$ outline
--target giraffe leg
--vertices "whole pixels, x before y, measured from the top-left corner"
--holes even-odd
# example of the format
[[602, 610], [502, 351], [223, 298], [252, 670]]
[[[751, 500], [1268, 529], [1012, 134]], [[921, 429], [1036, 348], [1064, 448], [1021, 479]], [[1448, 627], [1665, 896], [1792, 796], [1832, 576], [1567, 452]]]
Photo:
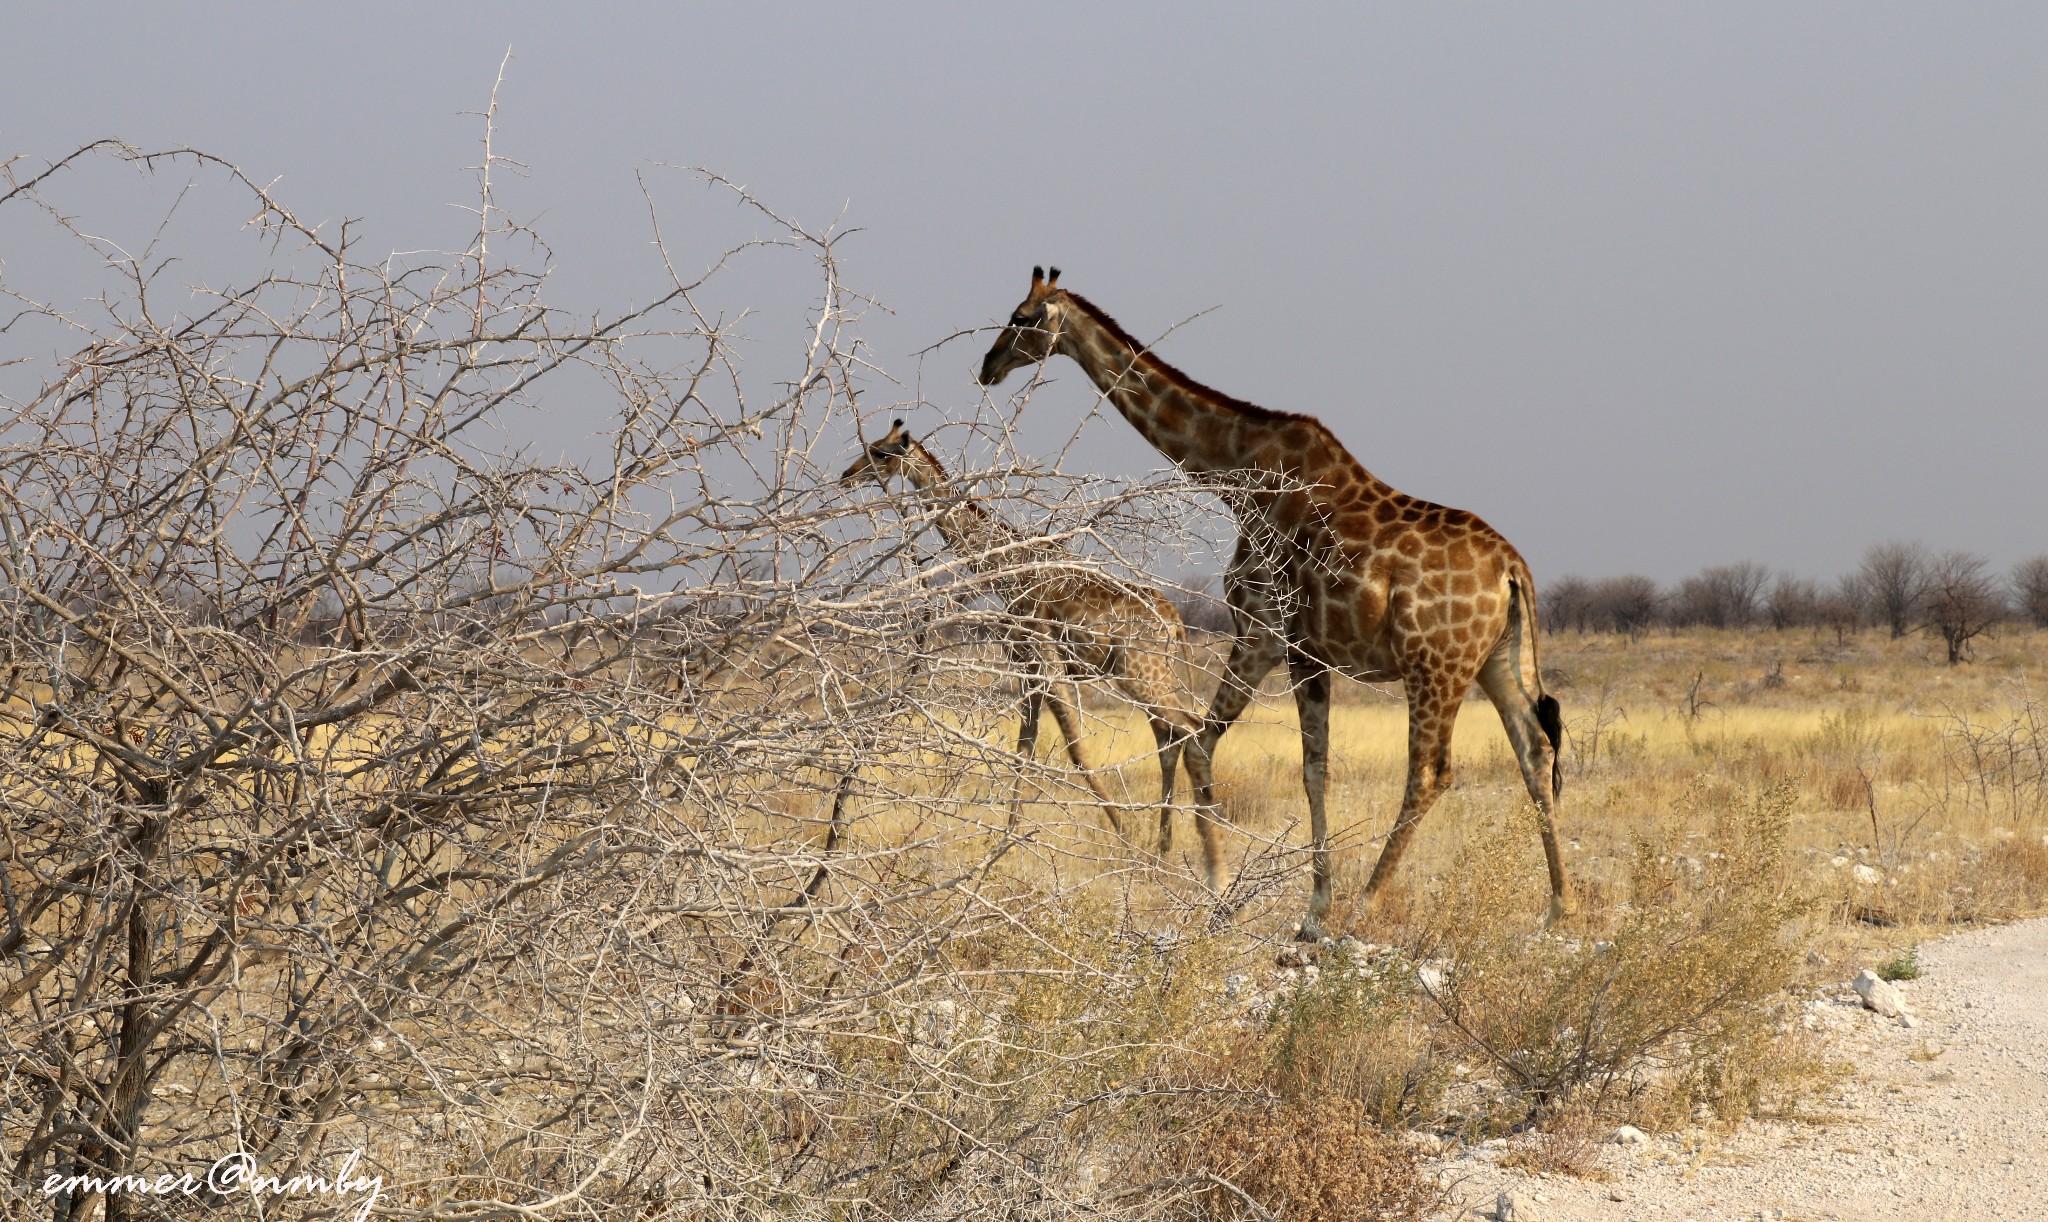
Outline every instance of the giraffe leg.
[[1028, 679], [1021, 703], [1019, 735], [1016, 750], [1018, 755], [1027, 757], [1033, 754], [1038, 734], [1040, 714], [1046, 690], [1042, 684]]
[[[1023, 672], [1019, 730], [1016, 752], [1020, 759], [1028, 761], [1034, 753], [1039, 730], [1040, 715], [1046, 689], [1042, 673], [1028, 661], [1019, 656]], [[1010, 826], [1014, 828], [1021, 814], [1023, 778], [1020, 774], [1014, 783], [1009, 818]]]
[[1297, 705], [1302, 745], [1302, 780], [1310, 815], [1313, 888], [1309, 911], [1296, 934], [1299, 941], [1314, 942], [1324, 937], [1322, 922], [1332, 900], [1332, 864], [1325, 805], [1329, 746], [1330, 672], [1326, 666], [1297, 651], [1289, 652], [1290, 675]]
[[[1155, 709], [1150, 711], [1149, 718], [1154, 733], [1161, 776], [1158, 853], [1163, 856], [1170, 851], [1173, 825], [1173, 800], [1178, 764], [1184, 748], [1197, 729], [1192, 715], [1182, 712], [1169, 713]], [[1205, 868], [1212, 877], [1220, 866], [1220, 848], [1212, 819], [1199, 822], [1198, 829], [1203, 845]]]
[[1555, 825], [1555, 775], [1556, 751], [1544, 729], [1538, 707], [1538, 696], [1527, 688], [1516, 651], [1506, 645], [1491, 656], [1480, 671], [1479, 682], [1500, 715], [1528, 791], [1537, 809], [1551, 892], [1549, 919], [1554, 922], [1569, 913], [1571, 902]]
[[[1171, 851], [1173, 831], [1173, 799], [1178, 765], [1187, 741], [1199, 731], [1201, 723], [1189, 707], [1189, 693], [1177, 669], [1185, 644], [1185, 630], [1176, 615], [1164, 614], [1151, 605], [1132, 610], [1113, 632], [1119, 643], [1104, 671], [1110, 673], [1119, 691], [1145, 713], [1155, 737], [1155, 754], [1161, 773], [1157, 851], [1162, 858]], [[1205, 862], [1220, 854], [1212, 834], [1204, 837]]]
[[[1258, 686], [1279, 661], [1283, 652], [1278, 635], [1260, 625], [1249, 625], [1249, 634], [1236, 639], [1225, 668], [1225, 675], [1199, 731], [1185, 743], [1184, 760], [1195, 794], [1195, 820], [1206, 847], [1217, 833], [1214, 824], [1217, 810], [1213, 773], [1214, 747], [1247, 706]], [[1217, 889], [1221, 853], [1215, 862], [1205, 862], [1210, 887]]]
[[1115, 802], [1105, 789], [1096, 773], [1090, 768], [1080, 748], [1081, 722], [1079, 711], [1079, 686], [1069, 672], [1050, 684], [1046, 693], [1046, 701], [1050, 707], [1065, 739], [1067, 752], [1074, 767], [1100, 803], [1106, 822], [1117, 835], [1124, 836], [1125, 830]]
[[1409, 710], [1409, 752], [1407, 782], [1399, 815], [1366, 886], [1365, 897], [1370, 903], [1393, 875], [1419, 823], [1451, 782], [1450, 752], [1454, 725], [1464, 692], [1470, 686], [1471, 678], [1418, 675], [1407, 678]]

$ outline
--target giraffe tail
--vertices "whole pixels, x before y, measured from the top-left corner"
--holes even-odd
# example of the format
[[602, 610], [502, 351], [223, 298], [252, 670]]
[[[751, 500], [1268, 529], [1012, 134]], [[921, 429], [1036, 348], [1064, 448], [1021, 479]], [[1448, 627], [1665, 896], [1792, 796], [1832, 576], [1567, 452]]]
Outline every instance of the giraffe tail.
[[1556, 698], [1546, 693], [1539, 697], [1536, 704], [1536, 712], [1541, 727], [1553, 748], [1553, 799], [1561, 795], [1563, 782], [1561, 747], [1563, 728], [1560, 705]]
[[1510, 579], [1512, 593], [1519, 607], [1523, 622], [1522, 626], [1531, 658], [1531, 668], [1539, 693], [1535, 703], [1535, 711], [1540, 727], [1553, 748], [1552, 785], [1553, 798], [1561, 796], [1563, 784], [1562, 757], [1563, 724], [1560, 704], [1554, 696], [1541, 692], [1541, 668], [1535, 661], [1539, 633], [1533, 580], [1525, 567]]

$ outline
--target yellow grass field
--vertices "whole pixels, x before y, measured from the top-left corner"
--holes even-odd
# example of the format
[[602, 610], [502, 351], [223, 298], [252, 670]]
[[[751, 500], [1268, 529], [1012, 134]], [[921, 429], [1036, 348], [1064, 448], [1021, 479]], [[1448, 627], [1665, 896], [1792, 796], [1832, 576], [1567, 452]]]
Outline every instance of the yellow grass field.
[[[1702, 790], [1730, 799], [1777, 784], [1793, 787], [1788, 847], [1805, 886], [1828, 906], [1837, 940], [1907, 943], [1929, 925], [2011, 917], [2037, 909], [2048, 886], [2048, 724], [2042, 713], [2048, 632], [2009, 629], [1981, 643], [1974, 662], [1950, 668], [1931, 639], [1867, 632], [1843, 642], [1807, 631], [1653, 633], [1643, 638], [1566, 634], [1546, 638], [1543, 658], [1548, 685], [1563, 703], [1567, 734], [1561, 826], [1573, 882], [1596, 926], [1639, 836], [1687, 870], [1687, 846], [1706, 834], [1686, 795]], [[1339, 905], [1356, 892], [1398, 807], [1405, 767], [1407, 722], [1398, 692], [1340, 683], [1333, 715], [1329, 810], [1339, 861]], [[1307, 839], [1294, 710], [1277, 676], [1218, 749], [1218, 782], [1236, 856], [1260, 839], [1298, 845]], [[1476, 827], [1515, 816], [1526, 800], [1495, 711], [1476, 692], [1462, 712], [1454, 749], [1455, 786], [1431, 813], [1403, 870], [1410, 894], [1446, 869]], [[1149, 733], [1136, 713], [1099, 696], [1090, 700], [1089, 760], [1118, 769], [1130, 803], [1143, 805], [1157, 792]], [[1029, 817], [1074, 828], [1042, 830], [1050, 840], [1072, 835], [1107, 848], [1084, 804], [1038, 804]], [[1196, 868], [1183, 776], [1174, 856], [1185, 870]], [[1541, 886], [1533, 835], [1527, 861], [1532, 898]], [[1047, 762], [1061, 758], [1049, 732], [1037, 752]]]

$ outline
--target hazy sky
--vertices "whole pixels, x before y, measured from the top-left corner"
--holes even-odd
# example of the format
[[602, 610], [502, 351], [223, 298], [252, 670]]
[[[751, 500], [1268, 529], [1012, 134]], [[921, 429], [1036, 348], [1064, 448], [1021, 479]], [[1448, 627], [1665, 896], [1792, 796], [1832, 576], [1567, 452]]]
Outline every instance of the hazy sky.
[[[1032, 3], [1027, 5], [277, 4], [259, 6], [11, 5], [0, 19], [0, 155], [55, 156], [92, 137], [204, 147], [238, 162], [310, 217], [364, 217], [390, 247], [458, 244], [480, 108], [509, 46], [499, 149], [531, 166], [505, 199], [544, 231], [558, 258], [557, 303], [616, 304], [654, 289], [636, 172], [661, 162], [716, 167], [794, 217], [822, 226], [846, 210], [845, 277], [892, 309], [864, 326], [877, 360], [906, 383], [872, 390], [872, 402], [923, 393], [922, 427], [973, 414], [980, 342], [952, 344], [918, 368], [911, 354], [954, 331], [1005, 317], [1041, 261], [1143, 336], [1207, 310], [1161, 345], [1189, 374], [1242, 398], [1321, 416], [1373, 471], [1407, 492], [1480, 512], [1548, 575], [1640, 571], [1665, 580], [1738, 558], [1825, 576], [1850, 567], [1867, 544], [1895, 536], [1985, 552], [2001, 567], [2048, 546], [2048, 5], [1230, 6]], [[1147, 471], [1162, 462], [1120, 419], [1093, 423], [1076, 461], [1109, 474]], [[1045, 439], [1061, 436], [1093, 398], [1072, 366], [1031, 407]], [[671, 242], [708, 259], [734, 219], [696, 221], [681, 175], [655, 176], [686, 222]]]

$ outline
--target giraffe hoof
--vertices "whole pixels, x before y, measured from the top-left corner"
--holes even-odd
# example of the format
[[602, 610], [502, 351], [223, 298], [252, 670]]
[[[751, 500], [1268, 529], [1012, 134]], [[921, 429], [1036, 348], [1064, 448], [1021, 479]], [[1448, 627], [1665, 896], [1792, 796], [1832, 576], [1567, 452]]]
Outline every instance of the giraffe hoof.
[[1318, 917], [1312, 915], [1303, 919], [1297, 927], [1294, 937], [1294, 941], [1302, 943], [1318, 943], [1323, 940], [1324, 935], [1321, 923]]

